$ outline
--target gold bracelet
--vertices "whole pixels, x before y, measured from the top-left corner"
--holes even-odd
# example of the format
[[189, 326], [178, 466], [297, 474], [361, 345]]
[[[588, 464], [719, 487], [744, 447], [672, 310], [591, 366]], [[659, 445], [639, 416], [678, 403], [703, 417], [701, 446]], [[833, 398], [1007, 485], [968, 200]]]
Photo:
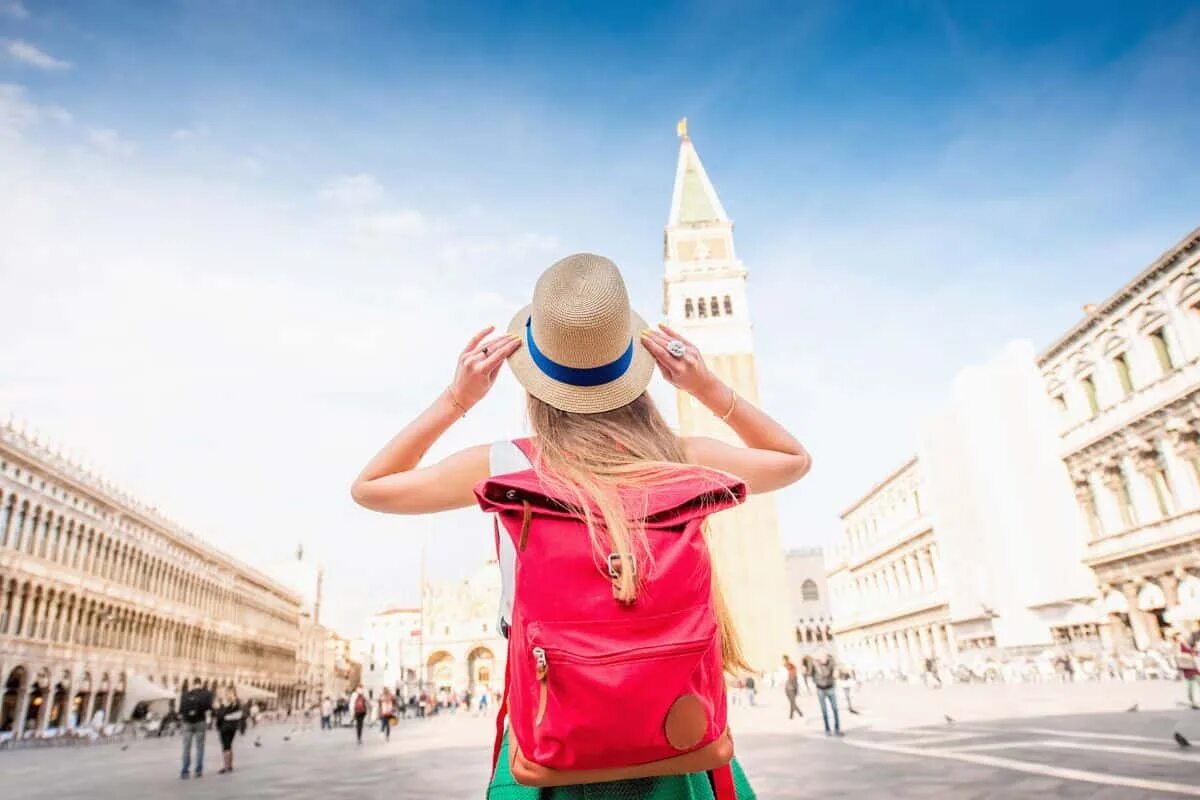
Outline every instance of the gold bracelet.
[[450, 397], [453, 404], [460, 410], [463, 418], [467, 415], [467, 410], [457, 398], [451, 387], [447, 387], [446, 392]]
[[735, 410], [737, 403], [738, 396], [735, 390], [731, 390], [731, 403], [728, 411], [719, 419], [723, 422], [726, 422]]

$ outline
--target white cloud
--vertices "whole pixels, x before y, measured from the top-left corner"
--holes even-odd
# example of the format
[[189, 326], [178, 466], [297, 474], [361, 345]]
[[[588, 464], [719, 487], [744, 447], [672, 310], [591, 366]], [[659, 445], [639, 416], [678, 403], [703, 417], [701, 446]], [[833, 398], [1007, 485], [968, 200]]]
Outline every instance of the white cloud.
[[264, 167], [260, 160], [254, 157], [248, 156], [242, 156], [235, 159], [234, 165], [237, 173], [246, 177], [255, 178], [260, 177], [264, 172]]
[[381, 199], [384, 194], [383, 187], [373, 175], [363, 173], [353, 175], [341, 176], [326, 183], [318, 192], [319, 198], [346, 208], [353, 208], [369, 205]]
[[392, 209], [351, 218], [354, 229], [364, 240], [393, 239], [420, 236], [429, 230], [429, 220], [422, 212], [412, 209]]
[[71, 124], [74, 120], [74, 116], [66, 109], [59, 106], [47, 106], [42, 108], [45, 116], [60, 125], [66, 126]]
[[[368, 456], [445, 386], [462, 343], [479, 326], [504, 323], [524, 298], [509, 294], [508, 284], [477, 280], [481, 265], [448, 260], [439, 247], [457, 233], [419, 208], [331, 216], [319, 205], [281, 204], [230, 176], [187, 176], [167, 170], [142, 171], [136, 160], [63, 158], [52, 146], [17, 139], [0, 150], [1, 195], [0, 283], [23, 300], [0, 328], [0, 351], [6, 354], [0, 385], [0, 414], [12, 410], [100, 465], [106, 476], [162, 509], [208, 541], [262, 568], [293, 552], [298, 541], [326, 566], [326, 588], [336, 624], [350, 634], [376, 605], [414, 593], [413, 577], [396, 565], [411, 561], [422, 537], [434, 537], [430, 571], [446, 575], [485, 558], [491, 540], [487, 521], [471, 511], [425, 520], [396, 519], [362, 512], [348, 500], [348, 483]], [[438, 443], [434, 457], [474, 442], [522, 434], [520, 393], [506, 375], [494, 395]], [[0, 87], [0, 126], [28, 128], [40, 114], [19, 87]], [[496, 250], [546, 241], [545, 235], [475, 234], [470, 241]], [[99, 147], [125, 149], [121, 136], [92, 130]], [[373, 232], [372, 247], [361, 247], [365, 227]], [[504, 267], [532, 271], [535, 265], [507, 262]]]
[[13, 18], [22, 20], [29, 19], [30, 13], [20, 0], [7, 0], [4, 2], [0, 2], [0, 13]]
[[32, 44], [21, 40], [11, 40], [5, 43], [5, 50], [10, 58], [22, 63], [39, 69], [52, 71], [69, 69], [72, 65], [70, 62], [54, 57]]
[[176, 129], [171, 134], [171, 140], [178, 142], [190, 142], [208, 138], [210, 134], [209, 128], [203, 124], [197, 124], [192, 126]]
[[39, 108], [29, 100], [24, 87], [18, 85], [0, 83], [0, 137], [15, 137], [38, 122], [41, 115]]
[[122, 137], [116, 129], [106, 128], [94, 128], [88, 131], [87, 140], [97, 150], [107, 155], [123, 157], [127, 157], [133, 154], [135, 147], [132, 143]]

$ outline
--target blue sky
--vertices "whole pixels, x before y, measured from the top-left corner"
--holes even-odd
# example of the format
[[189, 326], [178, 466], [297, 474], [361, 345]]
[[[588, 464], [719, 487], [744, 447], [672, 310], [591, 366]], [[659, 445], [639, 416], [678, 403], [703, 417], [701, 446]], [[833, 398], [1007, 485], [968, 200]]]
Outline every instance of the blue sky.
[[[1200, 6], [1194, 3], [917, 3], [566, 4], [107, 2], [0, 1], [0, 176], [0, 280], [27, 299], [1, 337], [0, 401], [227, 549], [261, 564], [286, 555], [301, 538], [327, 562], [338, 623], [350, 629], [370, 606], [411, 595], [418, 540], [432, 536], [437, 569], [452, 576], [484, 556], [487, 539], [467, 514], [429, 521], [369, 519], [347, 505], [345, 484], [367, 454], [445, 383], [451, 353], [476, 325], [504, 322], [548, 262], [582, 248], [609, 254], [623, 267], [636, 305], [651, 318], [660, 310], [661, 246], [675, 155], [674, 120], [688, 115], [694, 140], [737, 229], [738, 250], [749, 268], [764, 402], [812, 446], [818, 468], [779, 501], [788, 545], [821, 544], [837, 534], [837, 512], [911, 453], [922, 418], [944, 396], [955, 372], [1018, 337], [1044, 345], [1076, 320], [1082, 303], [1102, 299], [1199, 223], [1200, 114], [1193, 97], [1200, 82]], [[505, 382], [488, 406], [449, 435], [445, 448], [520, 431], [515, 387]]]

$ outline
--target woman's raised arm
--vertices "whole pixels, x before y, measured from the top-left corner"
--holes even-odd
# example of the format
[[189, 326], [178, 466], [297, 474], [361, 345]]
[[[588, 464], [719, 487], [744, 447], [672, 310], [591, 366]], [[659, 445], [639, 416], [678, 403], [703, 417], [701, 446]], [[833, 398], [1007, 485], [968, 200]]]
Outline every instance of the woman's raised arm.
[[[761, 493], [780, 489], [800, 479], [811, 468], [811, 456], [794, 436], [768, 414], [740, 396], [709, 371], [698, 348], [675, 331], [663, 325], [661, 331], [645, 331], [642, 342], [655, 358], [665, 378], [674, 386], [689, 393], [732, 428], [746, 446], [738, 447], [707, 437], [686, 437], [683, 442], [689, 462], [718, 469], [737, 476], [747, 483], [752, 492]], [[667, 349], [671, 339], [678, 339], [686, 346], [682, 357], [673, 356]]]
[[358, 504], [375, 511], [404, 514], [430, 513], [469, 506], [474, 502], [473, 486], [489, 474], [487, 445], [460, 450], [432, 466], [417, 468], [428, 450], [449, 427], [488, 393], [506, 358], [521, 345], [519, 338], [506, 334], [488, 339], [493, 329], [489, 327], [474, 336], [460, 355], [453, 382], [431, 405], [391, 439], [379, 453], [369, 461], [352, 484], [351, 495]]

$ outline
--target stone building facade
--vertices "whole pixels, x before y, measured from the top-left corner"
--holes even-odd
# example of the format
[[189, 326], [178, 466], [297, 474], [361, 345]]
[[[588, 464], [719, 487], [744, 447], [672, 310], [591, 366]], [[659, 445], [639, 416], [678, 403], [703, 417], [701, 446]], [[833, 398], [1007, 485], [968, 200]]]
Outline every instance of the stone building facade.
[[1191, 630], [1200, 618], [1200, 229], [1189, 234], [1103, 303], [1085, 308], [1086, 317], [1038, 355], [1029, 343], [1013, 342], [990, 361], [961, 370], [943, 408], [933, 410], [921, 434], [918, 456], [866, 494], [842, 516], [843, 536], [829, 552], [829, 577], [839, 651], [862, 668], [911, 674], [924, 656], [951, 663], [1070, 650], [1080, 655], [1148, 649], [1160, 645], [1168, 626]]
[[864, 673], [919, 674], [926, 658], [933, 657], [946, 664], [957, 661], [957, 646], [950, 617], [948, 598], [933, 524], [923, 500], [920, 464], [914, 457], [885, 478], [841, 514], [842, 537], [827, 553], [828, 580], [834, 621], [833, 632], [840, 657]]
[[[728, 217], [687, 132], [686, 120], [680, 122], [680, 143], [669, 219], [664, 234], [664, 310], [670, 325], [698, 345], [710, 369], [747, 401], [758, 402], [758, 381], [746, 282], [748, 271], [734, 251], [733, 223]], [[790, 617], [787, 578], [774, 498], [769, 495], [752, 495], [745, 504], [713, 516], [710, 521], [710, 542], [715, 568], [749, 663], [757, 669], [773, 669], [792, 641], [793, 621]], [[687, 393], [677, 392], [679, 434], [704, 436], [731, 441], [736, 438], [729, 428]]]
[[787, 575], [791, 596], [791, 607], [795, 623], [795, 640], [794, 651], [802, 655], [812, 654], [822, 650], [832, 650], [832, 620], [826, 576], [824, 554], [819, 547], [790, 550], [786, 556]]
[[423, 680], [425, 691], [437, 693], [469, 691], [475, 696], [484, 691], [494, 692], [502, 689], [508, 644], [497, 629], [497, 616], [501, 592], [499, 565], [491, 559], [464, 579], [428, 583], [423, 590], [423, 607], [389, 609], [368, 618], [359, 648], [364, 686], [374, 697], [385, 687], [408, 695], [416, 691]]
[[1099, 581], [1101, 631], [1110, 647], [1144, 649], [1161, 641], [1164, 629], [1173, 623], [1188, 628], [1200, 615], [1200, 231], [1191, 232], [1102, 303], [1085, 308], [1087, 316], [1041, 353], [1037, 361], [1045, 383], [1045, 391], [1059, 416], [1062, 454], [1071, 477], [1080, 514], [1088, 532], [1085, 560]]
[[0, 710], [0, 734], [17, 736], [88, 722], [101, 710], [106, 721], [124, 718], [133, 710], [131, 704], [146, 686], [179, 694], [198, 679], [208, 685], [235, 684], [267, 690], [284, 702], [290, 701], [299, 635], [299, 597], [269, 578], [197, 539], [174, 523], [56, 453], [10, 423], [0, 427], [0, 679], [5, 680]]

